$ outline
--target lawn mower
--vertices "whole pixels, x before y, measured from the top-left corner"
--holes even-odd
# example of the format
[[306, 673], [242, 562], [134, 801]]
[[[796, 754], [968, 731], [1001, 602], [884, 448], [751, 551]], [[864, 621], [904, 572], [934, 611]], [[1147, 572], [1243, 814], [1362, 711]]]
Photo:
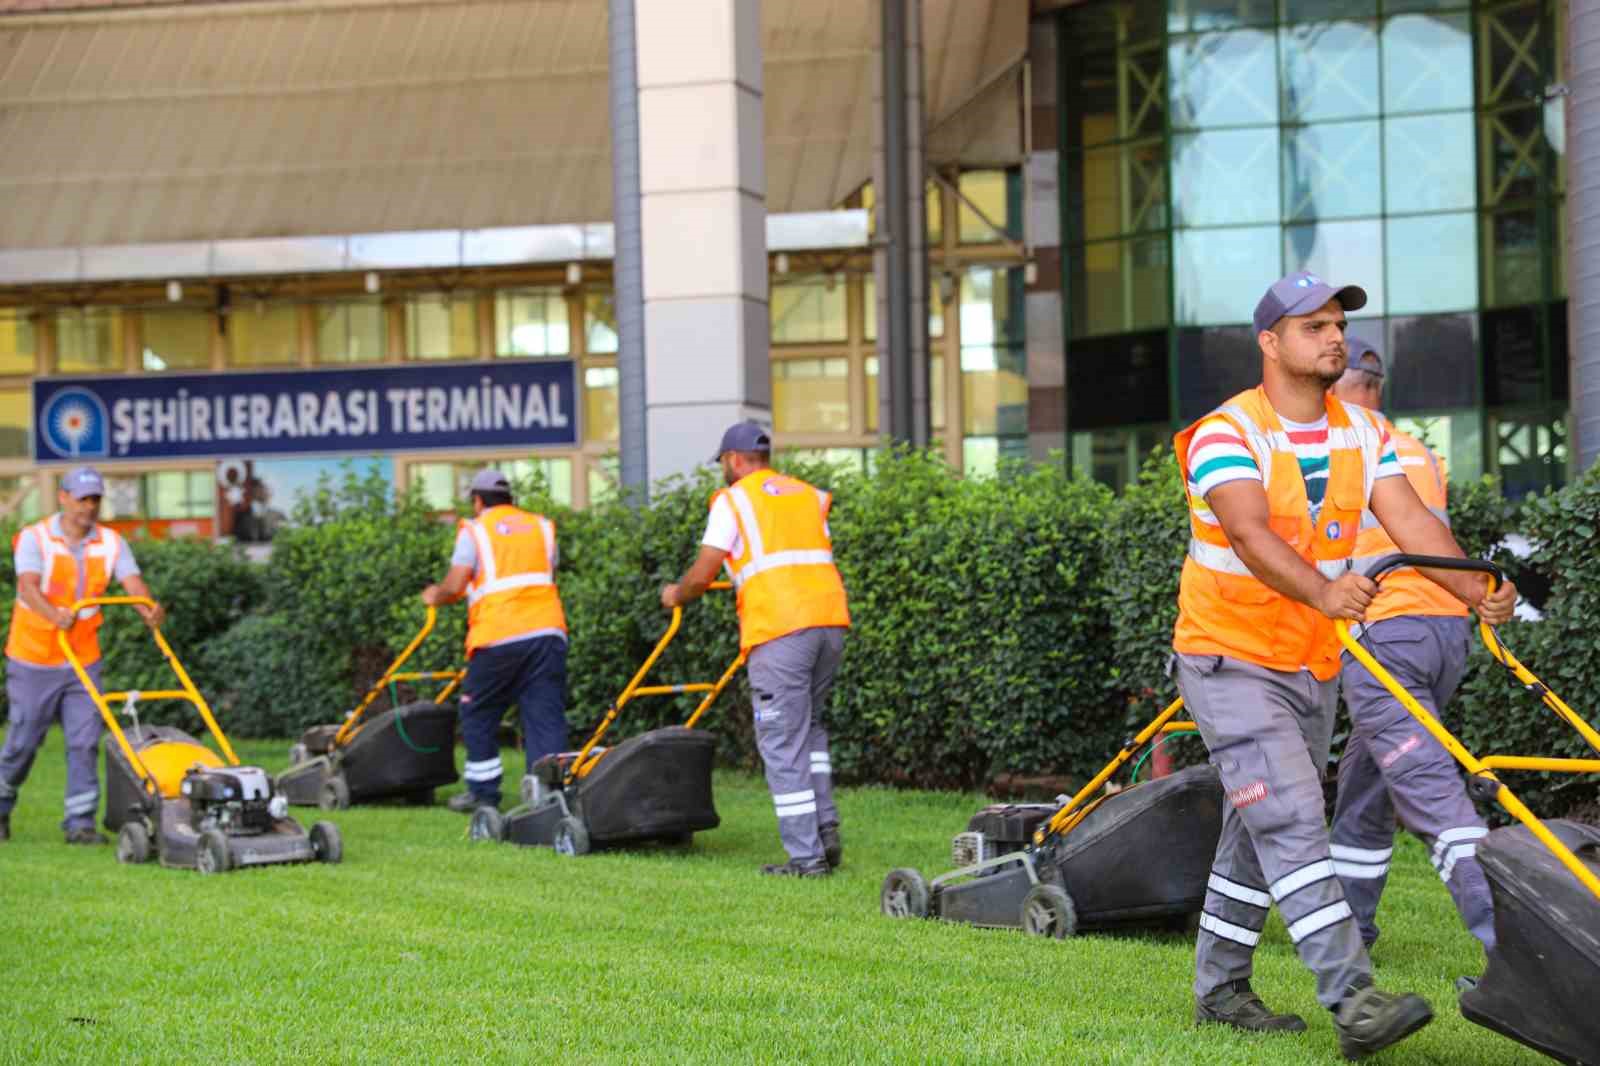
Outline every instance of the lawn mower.
[[[1459, 1003], [1464, 1017], [1565, 1063], [1600, 1065], [1600, 1014], [1594, 1010], [1594, 990], [1600, 983], [1600, 829], [1570, 820], [1541, 821], [1496, 777], [1495, 770], [1600, 773], [1600, 758], [1573, 759], [1496, 755], [1477, 758], [1405, 689], [1341, 620], [1335, 624], [1340, 642], [1466, 770], [1469, 796], [1482, 805], [1497, 803], [1520, 824], [1493, 830], [1476, 844], [1476, 856], [1490, 885], [1494, 904], [1496, 941], [1480, 980], [1463, 982]], [[1480, 621], [1479, 634], [1491, 655], [1550, 710], [1578, 731], [1593, 751], [1600, 755], [1600, 735], [1517, 659], [1490, 626]], [[1369, 574], [1376, 581], [1401, 566], [1483, 572], [1495, 587], [1502, 581], [1498, 567], [1476, 560], [1394, 554], [1379, 562]]]
[[[317, 805], [326, 810], [344, 809], [357, 802], [399, 797], [417, 805], [431, 805], [435, 788], [458, 781], [455, 765], [456, 710], [443, 704], [464, 679], [465, 671], [400, 672], [402, 668], [435, 627], [437, 611], [430, 604], [422, 628], [341, 723], [310, 726], [290, 751], [290, 767], [278, 775], [277, 786], [293, 805]], [[403, 682], [444, 682], [444, 686], [433, 698], [399, 705], [395, 686]], [[367, 715], [384, 688], [390, 688], [392, 709]]]
[[[643, 681], [680, 630], [683, 609], [674, 607], [667, 630], [616, 700], [611, 703], [594, 732], [579, 751], [548, 755], [534, 762], [523, 782], [522, 804], [503, 815], [488, 805], [475, 810], [469, 824], [469, 838], [480, 841], [501, 840], [528, 846], [551, 846], [561, 855], [578, 856], [602, 846], [648, 842], [687, 844], [695, 832], [717, 828], [720, 823], [711, 791], [716, 738], [694, 726], [745, 663], [742, 651], [716, 682], [644, 686]], [[599, 745], [623, 709], [640, 697], [679, 695], [685, 693], [706, 694], [683, 725], [650, 730], [609, 748]], [[730, 589], [728, 581], [718, 581], [711, 589]]]
[[954, 869], [927, 882], [915, 868], [894, 869], [885, 877], [879, 898], [882, 912], [893, 917], [933, 917], [987, 927], [1022, 929], [1033, 934], [1061, 939], [1087, 930], [1145, 926], [1181, 928], [1201, 909], [1221, 827], [1223, 792], [1216, 770], [1203, 764], [1105, 796], [1098, 793], [1145, 744], [1197, 731], [1193, 721], [1175, 721], [1182, 699], [1173, 702], [1126, 744], [1094, 778], [1063, 804], [1000, 804], [980, 809], [952, 842]]
[[[107, 804], [104, 825], [117, 833], [116, 857], [122, 863], [143, 863], [155, 856], [164, 866], [190, 868], [209, 874], [249, 866], [317, 861], [335, 863], [342, 859], [342, 841], [337, 826], [325, 821], [314, 824], [309, 832], [287, 814], [287, 802], [261, 768], [241, 765], [215, 717], [158, 628], [151, 627], [152, 637], [182, 686], [176, 690], [102, 692], [75, 654], [63, 630], [57, 639], [70, 665], [99, 710], [116, 743], [106, 749]], [[185, 700], [195, 707], [220, 751], [219, 755], [182, 730], [165, 726], [140, 726], [136, 706], [148, 700]], [[72, 612], [115, 606], [155, 606], [146, 597], [112, 596], [87, 598], [72, 604]], [[117, 701], [133, 723], [131, 735], [124, 732], [111, 705]]]

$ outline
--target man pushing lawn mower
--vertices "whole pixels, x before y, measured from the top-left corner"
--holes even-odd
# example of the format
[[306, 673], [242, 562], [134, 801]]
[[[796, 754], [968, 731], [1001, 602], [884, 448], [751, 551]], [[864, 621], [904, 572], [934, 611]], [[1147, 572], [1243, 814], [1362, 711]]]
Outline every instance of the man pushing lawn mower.
[[[13, 543], [18, 590], [6, 646], [9, 725], [0, 759], [0, 842], [9, 839], [11, 811], [52, 720], [60, 718], [67, 745], [67, 781], [63, 827], [68, 844], [104, 844], [110, 841], [93, 827], [99, 802], [98, 750], [103, 727], [99, 711], [59, 649], [56, 631], [65, 630], [76, 654], [97, 683], [101, 670], [98, 631], [103, 617], [97, 607], [75, 616], [69, 608], [77, 600], [102, 596], [114, 579], [132, 596], [150, 597], [128, 544], [116, 531], [96, 523], [105, 485], [96, 470], [84, 466], [67, 474], [58, 493], [59, 513], [19, 531]], [[164, 614], [159, 604], [137, 608], [149, 626], [159, 627]]]
[[[1237, 395], [1174, 438], [1189, 505], [1192, 538], [1182, 571], [1174, 646], [1174, 676], [1227, 792], [1222, 827], [1197, 939], [1196, 1020], [1256, 1031], [1302, 1031], [1304, 1019], [1270, 1011], [1250, 987], [1252, 956], [1271, 905], [1277, 903], [1299, 957], [1317, 977], [1317, 999], [1332, 1012], [1342, 1053], [1353, 1060], [1392, 1045], [1431, 1021], [1432, 1009], [1420, 996], [1382, 992], [1372, 984], [1371, 965], [1330, 854], [1320, 781], [1331, 741], [1340, 657], [1333, 619], [1362, 621], [1378, 587], [1350, 567], [1364, 510], [1370, 510], [1403, 552], [1461, 558], [1453, 536], [1413, 490], [1378, 417], [1327, 392], [1347, 370], [1346, 314], [1365, 306], [1367, 294], [1357, 286], [1332, 287], [1310, 273], [1296, 273], [1273, 283], [1255, 308], [1254, 323], [1263, 366], [1263, 385]], [[1423, 573], [1494, 624], [1510, 617], [1516, 592], [1508, 582], [1486, 597], [1481, 576], [1427, 569]]]
[[828, 737], [819, 719], [840, 662], [849, 618], [845, 589], [834, 563], [827, 520], [831, 494], [770, 469], [771, 441], [767, 432], [754, 422], [742, 422], [726, 430], [717, 454], [728, 488], [716, 493], [698, 557], [678, 583], [663, 586], [660, 603], [669, 610], [697, 600], [726, 563], [736, 589], [741, 635], [754, 701], [755, 730], [788, 862], [762, 867], [765, 874], [810, 877], [827, 875], [842, 859], [838, 812], [833, 802]]
[[499, 807], [503, 774], [497, 735], [501, 717], [512, 702], [519, 708], [527, 765], [566, 747], [567, 729], [564, 709], [568, 629], [554, 578], [557, 556], [555, 526], [548, 518], [514, 507], [509, 482], [502, 472], [485, 468], [469, 483], [474, 517], [461, 522], [449, 570], [443, 580], [421, 591], [422, 602], [432, 607], [468, 598], [467, 668], [459, 705], [467, 756], [463, 771], [468, 790], [450, 798], [449, 809], [468, 814], [480, 806]]

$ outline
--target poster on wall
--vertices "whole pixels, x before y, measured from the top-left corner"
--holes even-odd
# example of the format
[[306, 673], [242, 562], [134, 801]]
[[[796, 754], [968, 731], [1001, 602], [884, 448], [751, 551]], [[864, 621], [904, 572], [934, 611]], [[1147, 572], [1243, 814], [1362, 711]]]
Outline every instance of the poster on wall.
[[338, 484], [348, 471], [361, 479], [375, 474], [392, 484], [394, 476], [394, 461], [386, 457], [364, 457], [356, 459], [331, 460], [318, 458], [284, 459], [232, 459], [219, 461], [216, 472], [218, 535], [232, 538], [242, 543], [269, 543], [280, 527], [288, 520], [300, 498], [316, 491], [321, 480], [326, 476]]
[[575, 367], [571, 359], [520, 359], [471, 364], [385, 366], [336, 370], [54, 378], [33, 381], [33, 456], [39, 462], [61, 462], [243, 457], [476, 448], [573, 447], [579, 439]]

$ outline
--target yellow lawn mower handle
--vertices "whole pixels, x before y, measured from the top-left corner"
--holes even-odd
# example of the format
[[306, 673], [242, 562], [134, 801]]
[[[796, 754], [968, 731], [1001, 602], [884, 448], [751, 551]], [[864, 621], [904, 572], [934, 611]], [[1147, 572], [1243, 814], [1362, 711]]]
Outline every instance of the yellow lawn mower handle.
[[[66, 630], [57, 630], [57, 643], [76, 676], [95, 704], [103, 720], [129, 763], [139, 773], [143, 789], [152, 796], [158, 792], [155, 777], [139, 758], [126, 737], [111, 706], [113, 701], [162, 700], [183, 700], [194, 705], [228, 763], [237, 767], [239, 761], [206, 702], [157, 626], [149, 625], [151, 635], [182, 686], [175, 690], [156, 690], [103, 692], [94, 681], [73, 648]], [[116, 606], [128, 606], [155, 609], [155, 601], [143, 596], [100, 596], [80, 599], [68, 607], [74, 617], [86, 609]]]
[[396, 681], [445, 680], [450, 682], [435, 698], [435, 702], [443, 702], [464, 678], [465, 671], [437, 671], [402, 674], [400, 669], [413, 655], [435, 628], [437, 617], [437, 608], [429, 603], [426, 607], [424, 622], [415, 636], [390, 664], [384, 673], [368, 690], [358, 705], [346, 715], [332, 742], [332, 748], [342, 747], [353, 739], [365, 713], [389, 684]]
[[[1343, 648], [1373, 675], [1402, 707], [1479, 782], [1479, 786], [1533, 834], [1599, 900], [1600, 880], [1495, 775], [1494, 768], [1576, 773], [1600, 773], [1600, 759], [1566, 759], [1492, 755], [1480, 760], [1447, 730], [1364, 646], [1344, 619], [1334, 619], [1334, 630]], [[1500, 570], [1491, 563], [1479, 560], [1410, 555], [1396, 555], [1385, 558], [1367, 575], [1376, 580], [1399, 567], [1418, 566], [1425, 568], [1484, 572], [1491, 580], [1495, 589], [1504, 580]], [[1515, 661], [1488, 625], [1480, 622], [1480, 632], [1493, 655], [1509, 667]], [[1579, 727], [1587, 738], [1595, 732], [1569, 710], [1562, 716]], [[1548, 707], [1555, 697], [1540, 683], [1538, 688]]]

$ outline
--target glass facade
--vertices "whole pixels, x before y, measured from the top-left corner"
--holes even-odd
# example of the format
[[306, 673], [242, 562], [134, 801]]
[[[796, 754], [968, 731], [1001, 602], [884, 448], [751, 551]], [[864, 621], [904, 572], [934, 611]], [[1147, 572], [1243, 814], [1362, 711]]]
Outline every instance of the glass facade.
[[1125, 481], [1151, 444], [1259, 378], [1259, 354], [1249, 322], [1257, 299], [1275, 278], [1300, 268], [1364, 286], [1370, 303], [1350, 315], [1352, 331], [1374, 342], [1391, 365], [1384, 405], [1391, 415], [1426, 429], [1460, 476], [1499, 472], [1511, 494], [1558, 483], [1565, 477], [1565, 281], [1561, 271], [1564, 170], [1559, 103], [1546, 103], [1546, 89], [1562, 80], [1564, 0], [1187, 0], [1133, 5], [1095, 1], [1061, 14], [1060, 119], [1069, 432], [1073, 462], [1110, 482]]

